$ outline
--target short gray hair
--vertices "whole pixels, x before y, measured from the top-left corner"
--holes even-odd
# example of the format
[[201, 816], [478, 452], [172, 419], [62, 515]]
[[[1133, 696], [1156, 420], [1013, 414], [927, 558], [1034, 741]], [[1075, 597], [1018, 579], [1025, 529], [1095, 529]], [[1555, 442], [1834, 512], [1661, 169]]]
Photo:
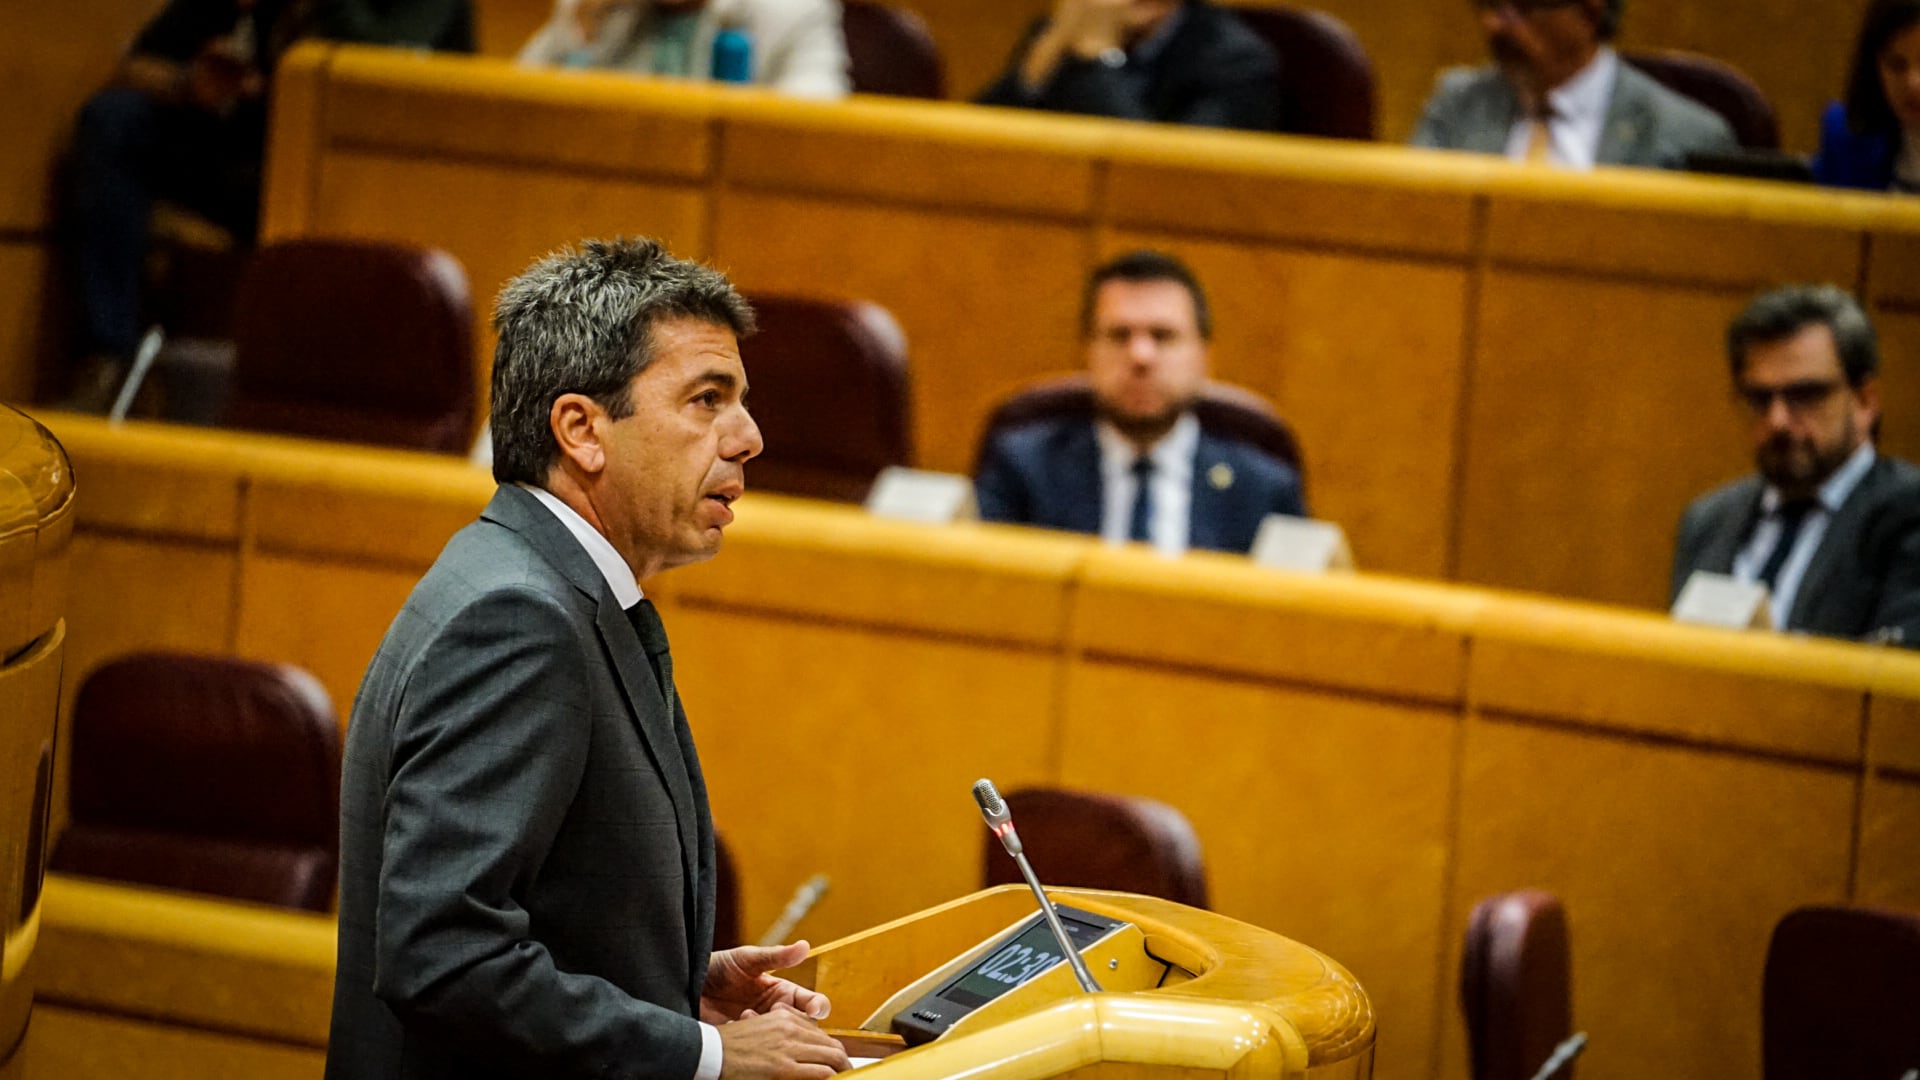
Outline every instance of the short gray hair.
[[719, 271], [671, 256], [660, 242], [649, 238], [595, 240], [544, 258], [503, 287], [495, 305], [494, 326], [498, 338], [491, 380], [491, 428], [494, 478], [501, 483], [524, 482], [543, 486], [560, 452], [548, 419], [554, 402], [565, 393], [586, 394], [618, 420], [632, 414], [630, 382], [652, 362], [652, 328], [662, 320], [686, 317], [729, 328], [740, 339], [755, 331], [752, 308]]

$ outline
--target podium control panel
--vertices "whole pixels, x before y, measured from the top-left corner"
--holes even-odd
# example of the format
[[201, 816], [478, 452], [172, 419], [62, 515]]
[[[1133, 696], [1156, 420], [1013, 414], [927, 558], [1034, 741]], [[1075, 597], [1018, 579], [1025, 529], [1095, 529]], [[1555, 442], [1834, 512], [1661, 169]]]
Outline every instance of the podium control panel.
[[[911, 1047], [938, 1038], [960, 1019], [1066, 961], [1044, 915], [1037, 912], [987, 948], [979, 958], [894, 1015], [891, 1027]], [[1061, 904], [1056, 908], [1069, 937], [1081, 954], [1129, 926], [1128, 922]]]

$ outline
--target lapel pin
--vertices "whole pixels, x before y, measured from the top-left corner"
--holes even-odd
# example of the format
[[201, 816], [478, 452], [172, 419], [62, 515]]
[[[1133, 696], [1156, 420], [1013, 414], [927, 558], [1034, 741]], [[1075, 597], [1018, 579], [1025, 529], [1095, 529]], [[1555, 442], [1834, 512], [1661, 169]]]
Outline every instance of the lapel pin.
[[1214, 464], [1208, 471], [1207, 477], [1210, 484], [1215, 490], [1224, 491], [1232, 486], [1234, 479], [1234, 473], [1230, 465], [1224, 462]]

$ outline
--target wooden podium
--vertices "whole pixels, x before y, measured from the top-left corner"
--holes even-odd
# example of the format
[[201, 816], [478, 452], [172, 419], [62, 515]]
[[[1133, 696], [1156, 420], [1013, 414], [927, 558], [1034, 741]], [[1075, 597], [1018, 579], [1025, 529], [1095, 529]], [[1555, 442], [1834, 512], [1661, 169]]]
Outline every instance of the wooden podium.
[[1371, 1077], [1375, 1030], [1371, 1004], [1353, 976], [1331, 958], [1279, 935], [1214, 913], [1140, 895], [1077, 889], [1048, 889], [1055, 902], [1125, 921], [1131, 926], [1082, 952], [1103, 992], [1083, 994], [1064, 963], [985, 1004], [934, 1041], [909, 1049], [888, 1030], [892, 1014], [967, 966], [1038, 910], [1030, 890], [1011, 885], [981, 892], [822, 946], [787, 975], [830, 996], [834, 1012], [823, 1022], [858, 1056], [886, 1056], [856, 1071], [877, 1080], [956, 1077], [1037, 1080], [1048, 1077], [1148, 1078]]

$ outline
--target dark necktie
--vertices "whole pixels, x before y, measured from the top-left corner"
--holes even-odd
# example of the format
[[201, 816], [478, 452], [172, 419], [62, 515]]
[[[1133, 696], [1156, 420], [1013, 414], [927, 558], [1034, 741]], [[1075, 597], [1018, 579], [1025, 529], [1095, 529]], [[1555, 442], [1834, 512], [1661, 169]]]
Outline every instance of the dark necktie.
[[1128, 538], [1134, 541], [1151, 542], [1150, 525], [1153, 512], [1152, 504], [1151, 481], [1155, 466], [1150, 456], [1142, 455], [1136, 459], [1131, 468], [1136, 488], [1130, 519]]
[[671, 717], [676, 716], [671, 660], [668, 639], [662, 622], [655, 606], [650, 600], [643, 599], [625, 611], [640, 640], [655, 674]]
[[1770, 592], [1774, 590], [1777, 577], [1793, 550], [1800, 530], [1808, 514], [1817, 505], [1811, 499], [1782, 504], [1777, 511], [1780, 522], [1779, 534], [1774, 548], [1762, 569], [1758, 579], [1767, 586]]

